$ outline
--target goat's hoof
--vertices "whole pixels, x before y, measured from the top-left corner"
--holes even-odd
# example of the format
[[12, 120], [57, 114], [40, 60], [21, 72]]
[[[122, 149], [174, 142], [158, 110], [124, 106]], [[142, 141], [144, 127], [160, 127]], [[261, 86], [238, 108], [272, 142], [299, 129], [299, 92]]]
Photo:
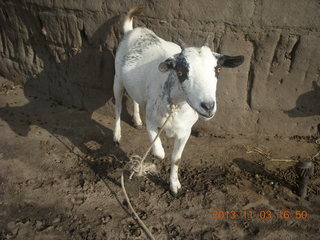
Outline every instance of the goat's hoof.
[[165, 158], [165, 152], [163, 151], [161, 152], [154, 152], [153, 155], [154, 156], [157, 158], [161, 159], [161, 160]]
[[181, 195], [182, 191], [180, 190], [174, 191], [171, 189], [170, 188], [170, 192], [173, 197], [177, 198]]
[[119, 141], [114, 141], [114, 145], [117, 147], [119, 147], [120, 143]]
[[116, 146], [120, 146], [119, 145], [121, 137], [121, 134], [117, 134], [115, 133], [113, 137], [113, 141]]
[[181, 187], [181, 184], [179, 183], [175, 185], [173, 186], [174, 185], [170, 185], [170, 190], [171, 194], [175, 197], [177, 197], [181, 194], [178, 194], [182, 191], [180, 191]]
[[134, 124], [134, 127], [139, 130], [143, 130], [144, 128], [142, 124], [140, 125]]

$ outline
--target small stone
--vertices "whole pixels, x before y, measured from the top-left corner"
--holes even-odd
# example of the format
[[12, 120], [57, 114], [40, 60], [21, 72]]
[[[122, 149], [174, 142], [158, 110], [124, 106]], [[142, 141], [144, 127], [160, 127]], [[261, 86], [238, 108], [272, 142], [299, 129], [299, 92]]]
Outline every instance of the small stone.
[[83, 198], [73, 197], [72, 199], [71, 197], [71, 202], [76, 205], [80, 205], [84, 203], [84, 199]]
[[45, 225], [43, 221], [37, 220], [35, 224], [35, 227], [37, 231], [43, 231], [41, 230], [45, 229]]
[[16, 227], [16, 223], [13, 221], [12, 221], [8, 223], [7, 226], [8, 230], [11, 231]]
[[101, 218], [101, 223], [104, 224], [108, 223], [112, 218], [109, 214], [108, 216], [105, 216]]
[[28, 181], [27, 179], [25, 183], [28, 185], [32, 185], [36, 183], [35, 179], [28, 179]]
[[42, 230], [49, 231], [50, 231], [54, 229], [54, 226], [47, 226]]
[[55, 217], [57, 218], [53, 219], [52, 223], [58, 223], [62, 220], [61, 219], [60, 217]]
[[147, 215], [146, 212], [141, 212], [139, 215], [140, 219], [142, 220], [146, 220], [147, 219]]

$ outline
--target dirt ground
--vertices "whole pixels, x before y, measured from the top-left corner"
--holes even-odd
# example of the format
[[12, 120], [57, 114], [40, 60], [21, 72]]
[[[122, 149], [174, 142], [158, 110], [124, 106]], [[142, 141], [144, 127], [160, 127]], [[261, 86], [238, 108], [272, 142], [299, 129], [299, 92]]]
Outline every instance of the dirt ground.
[[[123, 138], [120, 147], [113, 146], [112, 135], [113, 117], [100, 114], [99, 110], [92, 114], [85, 111], [81, 111], [38, 96], [24, 96], [23, 88], [1, 80], [0, 103], [0, 239], [146, 239], [146, 235], [132, 217], [120, 185], [120, 175], [130, 155], [135, 154], [143, 155], [148, 146], [146, 131], [133, 128], [130, 121], [122, 122]], [[172, 140], [162, 137], [167, 155], [166, 160], [160, 160], [149, 157], [147, 161], [156, 163], [159, 172], [145, 177], [135, 177], [131, 180], [126, 179], [126, 187], [134, 207], [142, 219], [157, 239], [316, 239], [320, 239], [320, 155], [315, 156], [320, 149], [318, 138], [296, 136], [287, 139], [276, 136], [265, 137], [251, 136], [218, 136], [195, 128], [184, 151], [180, 171], [182, 190], [178, 197], [173, 197], [168, 190], [168, 178], [169, 162]], [[266, 154], [273, 158], [300, 160], [313, 158], [315, 165], [315, 175], [311, 180], [307, 199], [302, 199], [296, 195], [297, 184], [298, 180], [293, 161], [288, 162], [272, 161], [267, 157], [255, 152], [254, 147], [260, 148]]]

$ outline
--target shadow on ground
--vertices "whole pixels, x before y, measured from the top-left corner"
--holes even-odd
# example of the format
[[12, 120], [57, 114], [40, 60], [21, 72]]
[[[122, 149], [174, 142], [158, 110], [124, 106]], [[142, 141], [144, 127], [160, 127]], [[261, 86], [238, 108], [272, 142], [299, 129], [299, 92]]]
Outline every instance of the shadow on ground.
[[[94, 111], [102, 107], [113, 98], [112, 90], [114, 71], [114, 59], [117, 43], [108, 44], [121, 36], [119, 28], [120, 20], [120, 16], [114, 16], [101, 25], [89, 39], [85, 32], [81, 30], [82, 44], [82, 49], [78, 49], [76, 54], [73, 49], [65, 48], [65, 54], [68, 56], [66, 61], [57, 62], [52, 55], [52, 49], [42, 33], [39, 24], [33, 24], [33, 30], [34, 34], [30, 40], [30, 43], [33, 47], [37, 55], [43, 62], [43, 70], [40, 74], [33, 78], [28, 79], [24, 87], [24, 94], [29, 102], [23, 106], [13, 107], [8, 105], [0, 109], [0, 118], [7, 122], [12, 130], [17, 134], [21, 136], [27, 136], [32, 125], [40, 127], [47, 130], [53, 136], [63, 136], [84, 153], [97, 154], [97, 152], [90, 151], [87, 147], [85, 143], [89, 141], [96, 141], [102, 144], [102, 148], [98, 150], [100, 154], [116, 154], [125, 157], [125, 154], [119, 149], [114, 147], [112, 140], [112, 130], [104, 126], [91, 118]], [[124, 106], [124, 112], [122, 117], [125, 121], [130, 122], [130, 117]], [[63, 101], [68, 108], [59, 108]], [[94, 171], [99, 171], [94, 165], [91, 165]], [[50, 96], [49, 100], [43, 100], [45, 96]], [[35, 23], [40, 22], [36, 18]], [[76, 112], [73, 108], [77, 108]]]
[[264, 169], [264, 167], [256, 163], [240, 158], [237, 158], [232, 161], [243, 171], [250, 173], [252, 177], [255, 177], [257, 175], [264, 178], [269, 182], [271, 181], [274, 182], [278, 183], [283, 186], [288, 188], [289, 189], [294, 192], [297, 190], [296, 187], [287, 182], [286, 180], [281, 178], [270, 172]]

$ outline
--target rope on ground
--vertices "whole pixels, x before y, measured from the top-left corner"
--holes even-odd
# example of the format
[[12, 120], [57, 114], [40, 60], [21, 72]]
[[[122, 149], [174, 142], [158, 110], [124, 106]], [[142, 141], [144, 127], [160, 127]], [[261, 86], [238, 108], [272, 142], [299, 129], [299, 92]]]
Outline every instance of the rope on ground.
[[[144, 164], [144, 162], [151, 150], [153, 145], [156, 140], [160, 135], [164, 129], [165, 126], [174, 112], [178, 109], [176, 105], [171, 105], [171, 110], [167, 118], [161, 127], [156, 136], [153, 140], [146, 152], [142, 158], [138, 155], [134, 155], [130, 157], [130, 160], [127, 165], [128, 168], [131, 172], [129, 179], [133, 179], [132, 178], [135, 173], [139, 176], [141, 176], [145, 175], [150, 172], [154, 172], [156, 169], [154, 164]], [[121, 185], [127, 202], [130, 209], [134, 215], [140, 225], [146, 233], [149, 238], [149, 239], [153, 240], [155, 239], [150, 231], [140, 218], [132, 206], [132, 205], [126, 191], [124, 183], [124, 172], [123, 170], [121, 177]]]
[[132, 206], [132, 205], [126, 192], [124, 184], [124, 175], [122, 171], [121, 180], [121, 185], [127, 202], [130, 209], [133, 213], [135, 217], [139, 223], [140, 225], [146, 233], [148, 237], [152, 240], [156, 240], [155, 239], [150, 231], [140, 218]]

